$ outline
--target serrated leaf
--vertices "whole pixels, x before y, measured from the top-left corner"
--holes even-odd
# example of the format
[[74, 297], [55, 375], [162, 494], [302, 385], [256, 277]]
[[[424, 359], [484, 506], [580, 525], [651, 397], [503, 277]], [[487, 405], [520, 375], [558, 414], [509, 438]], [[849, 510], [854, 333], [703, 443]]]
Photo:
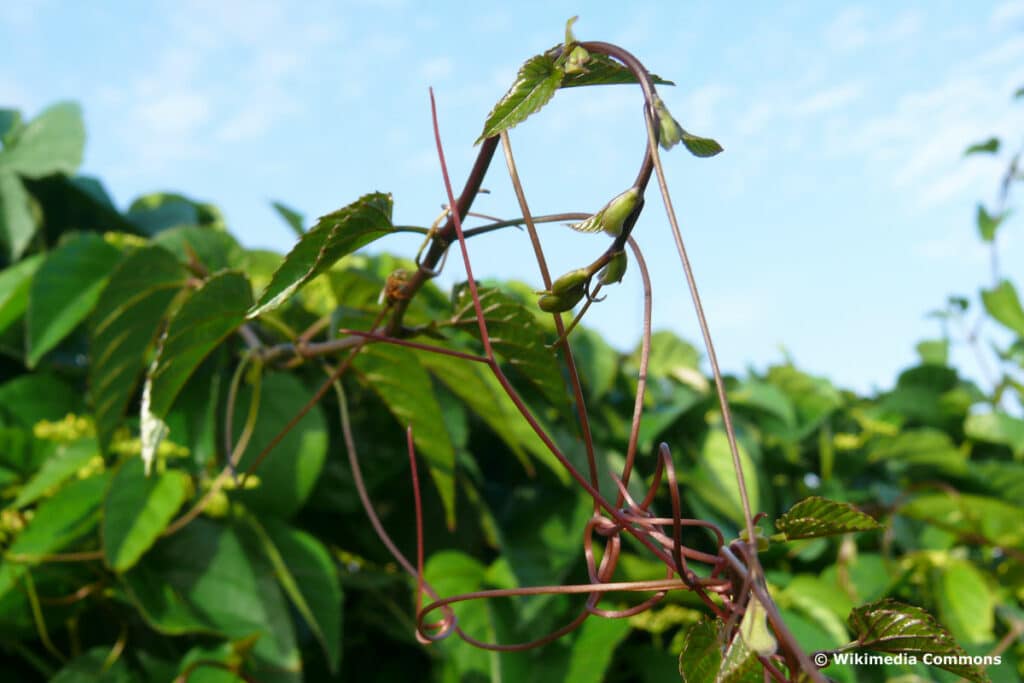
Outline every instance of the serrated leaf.
[[120, 255], [119, 251], [96, 234], [82, 234], [74, 236], [48, 255], [37, 271], [30, 288], [27, 315], [27, 362], [30, 367], [37, 365], [41, 358], [65, 338], [93, 309]]
[[[881, 652], [914, 654], [922, 657], [926, 654], [968, 658], [966, 654], [949, 633], [926, 611], [918, 607], [900, 603], [890, 599], [886, 599], [856, 608], [850, 614], [848, 622], [859, 643], [865, 648]], [[972, 664], [935, 664], [942, 668], [976, 682], [988, 681], [987, 676], [981, 668]]]
[[444, 417], [429, 376], [414, 353], [400, 347], [383, 344], [372, 344], [362, 349], [353, 362], [353, 366], [364, 384], [379, 396], [399, 424], [392, 437], [404, 445], [406, 427], [412, 425], [417, 456], [426, 461], [445, 508], [448, 525], [453, 528], [455, 519], [455, 492], [454, 485], [455, 451], [444, 421]]
[[97, 525], [101, 501], [109, 477], [105, 474], [73, 482], [39, 505], [29, 523], [4, 553], [4, 560], [0, 567], [0, 598], [12, 589], [29, 567], [39, 563], [44, 556], [64, 549], [92, 532]]
[[37, 229], [37, 223], [32, 210], [32, 201], [21, 180], [14, 172], [0, 167], [0, 242], [9, 260], [15, 260], [20, 257], [28, 246]]
[[191, 484], [189, 476], [179, 470], [169, 470], [147, 477], [141, 459], [132, 458], [122, 462], [115, 472], [103, 504], [102, 537], [105, 563], [116, 572], [123, 572], [135, 565], [146, 551], [157, 541], [187, 497]]
[[143, 404], [141, 408], [143, 457], [148, 466], [155, 456], [156, 449], [167, 430], [163, 422], [182, 387], [204, 358], [228, 335], [237, 329], [245, 320], [246, 313], [252, 304], [251, 288], [245, 276], [240, 273], [228, 271], [214, 276], [192, 293], [172, 315], [160, 343], [156, 357], [149, 367], [143, 391]]
[[105, 448], [122, 419], [159, 330], [159, 325], [178, 292], [185, 286], [188, 273], [171, 253], [160, 247], [148, 246], [134, 251], [125, 256], [113, 272], [97, 303], [91, 318], [90, 330], [91, 360], [89, 367], [88, 392], [94, 411], [100, 444]]
[[341, 654], [342, 636], [342, 592], [334, 562], [327, 550], [316, 538], [302, 531], [290, 527], [279, 520], [268, 518], [258, 521], [252, 516], [249, 521], [271, 564], [280, 585], [325, 652], [330, 670], [336, 673]]
[[1000, 139], [996, 137], [991, 137], [984, 141], [972, 144], [965, 150], [964, 154], [965, 156], [982, 153], [989, 154], [997, 154], [1000, 148]]
[[985, 242], [992, 242], [995, 238], [996, 232], [1000, 225], [1007, 216], [1007, 212], [1005, 212], [993, 215], [988, 212], [984, 205], [979, 203], [977, 207], [976, 222], [980, 237]]
[[0, 271], [0, 334], [4, 331], [14, 322], [22, 317], [27, 309], [29, 289], [34, 275], [44, 259], [44, 254], [36, 254]]
[[876, 520], [848, 503], [838, 502], [815, 496], [803, 500], [795, 504], [775, 522], [776, 528], [786, 535], [787, 540], [825, 536], [877, 529], [881, 527]]
[[983, 290], [981, 294], [984, 305], [989, 315], [1017, 334], [1024, 337], [1024, 311], [1015, 288], [1009, 280], [1003, 280], [996, 288], [989, 290]]
[[85, 140], [85, 131], [80, 108], [76, 103], [64, 102], [50, 106], [17, 132], [12, 145], [0, 152], [0, 167], [8, 169], [22, 176], [34, 179], [57, 173], [72, 175], [81, 163]]
[[[560, 85], [561, 88], [600, 85], [629, 84], [638, 83], [637, 79], [629, 69], [606, 55], [590, 53], [590, 57], [585, 66], [586, 71], [573, 74], [567, 74]], [[674, 82], [667, 80], [655, 74], [649, 74], [653, 82], [657, 85], [665, 85], [674, 86]], [[558, 46], [552, 50], [559, 50], [561, 46]], [[547, 54], [552, 53], [550, 49]]]
[[392, 199], [390, 194], [373, 193], [364, 196], [352, 204], [321, 218], [315, 226], [303, 235], [278, 268], [248, 315], [253, 318], [280, 306], [304, 284], [327, 269], [342, 257], [391, 232]]
[[[487, 325], [492, 346], [494, 350], [536, 387], [549, 403], [557, 409], [563, 409], [567, 404], [568, 395], [558, 362], [553, 352], [544, 345], [546, 332], [530, 311], [517, 301], [495, 288], [478, 288], [483, 315]], [[479, 329], [471, 296], [467, 286], [463, 284], [456, 286], [453, 297], [455, 311], [450, 323], [479, 338]]]
[[683, 130], [681, 140], [684, 146], [695, 156], [702, 158], [712, 157], [725, 150], [716, 140], [694, 135]]
[[48, 456], [36, 473], [21, 487], [11, 507], [18, 508], [31, 504], [68, 480], [94, 457], [100, 454], [95, 440], [91, 438], [84, 438], [65, 444], [59, 444], [52, 454]]
[[563, 69], [549, 55], [536, 55], [525, 62], [520, 69], [514, 82], [508, 91], [496, 104], [487, 117], [483, 131], [475, 144], [511, 128], [525, 120], [531, 115], [541, 109], [552, 97], [561, 84], [565, 74]]
[[679, 655], [679, 672], [683, 683], [715, 683], [722, 661], [722, 652], [719, 641], [720, 621], [706, 618], [686, 628], [683, 640], [683, 647]]
[[297, 236], [301, 238], [304, 233], [304, 219], [303, 215], [290, 207], [278, 201], [273, 201], [272, 206], [281, 217]]

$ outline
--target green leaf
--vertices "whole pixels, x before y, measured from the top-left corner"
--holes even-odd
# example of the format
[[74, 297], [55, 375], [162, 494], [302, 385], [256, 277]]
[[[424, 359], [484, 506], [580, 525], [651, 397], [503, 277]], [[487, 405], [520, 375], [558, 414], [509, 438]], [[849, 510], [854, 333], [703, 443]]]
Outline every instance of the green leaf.
[[142, 425], [143, 459], [147, 464], [151, 463], [166, 427], [163, 422], [182, 387], [201, 362], [224, 338], [235, 330], [244, 322], [246, 313], [252, 303], [251, 289], [247, 279], [240, 273], [227, 271], [215, 275], [189, 296], [170, 318], [156, 357], [148, 370], [144, 387], [141, 414]]
[[965, 420], [964, 429], [967, 436], [975, 440], [1006, 445], [1018, 459], [1024, 455], [1024, 420], [999, 411], [990, 413], [971, 414]]
[[144, 618], [158, 631], [172, 635], [188, 633], [218, 633], [235, 640], [257, 635], [252, 653], [261, 664], [277, 670], [275, 680], [300, 681], [301, 662], [287, 605], [276, 581], [274, 570], [250, 532], [236, 526], [220, 524], [200, 517], [170, 537], [163, 539], [130, 571], [123, 576], [128, 595], [135, 602]]
[[0, 598], [10, 591], [28, 568], [41, 562], [44, 556], [64, 549], [93, 532], [98, 522], [100, 506], [109, 477], [105, 474], [75, 481], [44, 502], [36, 509], [31, 521], [4, 553], [4, 562], [0, 566]]
[[591, 618], [584, 622], [572, 642], [568, 668], [563, 680], [575, 683], [600, 683], [605, 679], [605, 675], [617, 647], [631, 631], [630, 621], [623, 619], [611, 619]]
[[787, 540], [825, 536], [878, 529], [880, 526], [877, 521], [848, 503], [834, 501], [815, 496], [800, 501], [793, 506], [775, 522], [776, 528], [785, 535]]
[[915, 346], [922, 363], [927, 364], [946, 365], [948, 362], [948, 355], [950, 343], [948, 339], [940, 339], [936, 340], [925, 340], [920, 342]]
[[12, 323], [21, 318], [27, 309], [29, 289], [34, 275], [45, 257], [41, 254], [36, 254], [0, 271], [0, 333], [6, 330]]
[[294, 232], [297, 237], [301, 238], [305, 232], [304, 227], [304, 219], [303, 215], [290, 207], [280, 202], [275, 201], [271, 203], [275, 210]]
[[[312, 492], [326, 460], [328, 444], [327, 424], [321, 408], [315, 405], [288, 433], [265, 458], [256, 472], [261, 484], [254, 489], [236, 491], [233, 495], [250, 509], [269, 515], [287, 518], [299, 510]], [[239, 470], [246, 471], [264, 449], [293, 418], [298, 410], [309, 398], [312, 392], [305, 388], [296, 376], [282, 372], [266, 374], [262, 379], [258, 418], [247, 449], [239, 464]], [[251, 387], [245, 386], [239, 392], [234, 420], [234, 444], [239, 440], [252, 395]]]
[[93, 406], [100, 443], [105, 448], [122, 419], [159, 330], [159, 326], [174, 298], [186, 284], [188, 273], [172, 254], [159, 247], [149, 246], [132, 251], [124, 257], [112, 274], [97, 303], [90, 321], [91, 362], [89, 366], [89, 397]]
[[946, 433], [933, 428], [923, 428], [903, 431], [893, 436], [882, 436], [871, 442], [868, 454], [868, 462], [887, 462], [898, 469], [910, 466], [930, 466], [953, 473], [962, 473], [967, 466], [967, 458], [965, 452], [957, 448]]
[[[606, 55], [590, 53], [590, 58], [586, 64], [585, 71], [573, 74], [566, 74], [560, 85], [561, 89], [580, 86], [627, 84], [639, 83], [631, 70]], [[671, 81], [667, 80], [655, 74], [649, 74], [653, 82], [658, 85], [676, 85]], [[561, 45], [556, 47], [544, 54], [552, 54], [561, 49]]]
[[783, 432], [785, 438], [795, 441], [803, 439], [811, 434], [837, 409], [842, 405], [842, 399], [837, 389], [827, 379], [809, 375], [790, 365], [781, 365], [770, 368], [765, 378], [769, 382], [781, 390], [790, 400], [795, 409], [796, 417], [796, 426]]
[[[708, 505], [735, 523], [740, 524], [744, 518], [742, 505], [731, 453], [726, 434], [721, 428], [710, 430], [697, 457], [697, 465], [692, 474], [694, 482], [693, 492]], [[760, 500], [758, 478], [758, 470], [744, 445], [738, 442], [740, 457], [748, 490], [748, 494], [752, 512], [758, 511]]]
[[275, 272], [271, 280], [249, 313], [249, 317], [253, 318], [280, 306], [304, 284], [327, 269], [342, 257], [393, 231], [391, 220], [392, 210], [391, 194], [373, 193], [362, 197], [354, 203], [321, 218], [316, 225], [302, 236]]
[[979, 203], [977, 209], [976, 221], [980, 237], [985, 242], [992, 242], [995, 238], [996, 232], [1000, 225], [1007, 216], [1009, 212], [1004, 212], [993, 215], [988, 212], [984, 205]]
[[139, 232], [152, 236], [176, 227], [187, 226], [206, 226], [216, 228], [224, 228], [224, 220], [217, 208], [210, 204], [195, 201], [179, 194], [167, 193], [153, 193], [139, 197], [133, 201], [126, 216]]
[[556, 65], [554, 58], [547, 55], [537, 55], [526, 61], [521, 67], [513, 84], [503, 97], [498, 101], [487, 117], [483, 131], [475, 144], [511, 128], [520, 123], [539, 110], [551, 99], [565, 77], [563, 68]]
[[684, 130], [682, 133], [682, 143], [693, 155], [702, 158], [712, 157], [725, 150], [716, 140], [694, 135]]
[[996, 137], [991, 137], [984, 141], [972, 144], [964, 151], [964, 156], [983, 153], [988, 154], [997, 154], [1000, 148], [1000, 139]]
[[9, 260], [13, 261], [19, 258], [28, 246], [38, 227], [35, 215], [39, 210], [33, 211], [33, 200], [25, 189], [22, 182], [15, 173], [0, 167], [0, 244], [4, 249]]
[[719, 631], [722, 625], [719, 621], [706, 618], [686, 628], [683, 644], [679, 657], [679, 672], [683, 683], [716, 683], [722, 660], [722, 652], [719, 641]]
[[[110, 647], [94, 647], [69, 662], [51, 679], [49, 683], [134, 683], [138, 680], [128, 668], [124, 658], [109, 661], [110, 653]], [[197, 680], [191, 683], [199, 683]]]
[[588, 391], [588, 399], [594, 401], [602, 399], [613, 387], [618, 373], [620, 354], [613, 348], [596, 332], [586, 328], [578, 327], [571, 337], [571, 345], [582, 380]]
[[175, 254], [182, 263], [189, 263], [196, 259], [211, 273], [230, 268], [240, 268], [245, 264], [244, 250], [231, 235], [224, 231], [207, 227], [189, 225], [170, 228], [162, 231], [153, 238], [152, 242]]
[[88, 316], [99, 297], [115, 264], [120, 257], [119, 251], [96, 234], [81, 234], [72, 237], [49, 255], [39, 268], [30, 287], [27, 314], [27, 364], [33, 368], [47, 352], [51, 350]]
[[16, 133], [22, 125], [22, 117], [20, 111], [16, 109], [4, 108], [0, 108], [0, 141], [5, 141], [11, 135]]
[[[483, 313], [494, 350], [503, 357], [537, 388], [550, 404], [559, 409], [564, 409], [567, 404], [568, 395], [558, 362], [553, 352], [544, 346], [545, 331], [530, 311], [511, 297], [495, 288], [478, 288]], [[479, 338], [479, 329], [471, 296], [468, 288], [464, 283], [456, 287], [453, 296], [455, 312], [450, 322]]]
[[157, 541], [187, 497], [191, 486], [190, 477], [180, 470], [170, 470], [147, 477], [141, 459], [129, 458], [117, 468], [107, 492], [103, 507], [102, 537], [105, 562], [115, 572], [123, 572], [135, 565], [146, 551]]
[[42, 112], [19, 131], [13, 143], [0, 152], [0, 166], [25, 177], [36, 179], [57, 173], [72, 175], [81, 163], [85, 140], [85, 130], [80, 109], [77, 104], [65, 102], [53, 105]]
[[392, 434], [381, 438], [392, 438], [397, 443], [405, 444], [405, 427], [412, 426], [417, 456], [425, 460], [443, 502], [449, 527], [453, 527], [455, 519], [455, 492], [454, 485], [455, 451], [444, 421], [442, 410], [434, 391], [429, 375], [413, 352], [399, 347], [385, 344], [373, 344], [363, 348], [352, 363], [361, 382], [379, 396], [401, 427]]
[[938, 598], [939, 613], [944, 624], [948, 626], [953, 636], [961, 643], [979, 645], [995, 641], [994, 631], [996, 598], [982, 573], [969, 560], [949, 558], [937, 563], [932, 572], [934, 593]]
[[1024, 546], [1024, 530], [1019, 523], [1024, 514], [1024, 509], [995, 498], [968, 494], [952, 495], [945, 493], [919, 495], [899, 509], [901, 515], [929, 523], [947, 531], [964, 536], [980, 536], [988, 543], [1019, 548]]
[[489, 369], [481, 364], [453, 358], [439, 354], [423, 354], [419, 356], [421, 363], [471, 410], [493, 430], [496, 434], [523, 463], [528, 472], [532, 470], [526, 458], [527, 451], [546, 466], [560, 479], [568, 485], [569, 477], [565, 469], [544, 444], [522, 416]]
[[[882, 652], [911, 654], [922, 657], [926, 654], [942, 657], [962, 657], [968, 661], [966, 654], [953, 638], [931, 615], [921, 608], [887, 599], [856, 608], [851, 612], [848, 623], [859, 642], [865, 648]], [[942, 664], [940, 667], [975, 682], [987, 681], [987, 677], [982, 669], [974, 664]]]
[[981, 294], [984, 305], [987, 311], [992, 317], [1017, 334], [1024, 337], [1024, 310], [1018, 297], [1016, 290], [1011, 282], [1004, 279], [996, 288], [989, 290], [983, 290]]
[[80, 402], [73, 386], [52, 374], [41, 372], [36, 372], [19, 376], [0, 385], [0, 414], [6, 414], [30, 431], [38, 421], [45, 420], [56, 421], [65, 417], [68, 413], [79, 412]]
[[62, 484], [82, 468], [95, 456], [100, 454], [95, 440], [91, 438], [83, 438], [67, 444], [60, 444], [44, 462], [40, 468], [33, 476], [19, 491], [17, 497], [11, 505], [15, 508], [21, 508], [34, 502]]
[[253, 517], [251, 522], [275, 571], [279, 583], [324, 650], [331, 671], [336, 674], [341, 655], [342, 637], [342, 593], [335, 564], [326, 548], [314, 537], [272, 518], [264, 518], [262, 528]]

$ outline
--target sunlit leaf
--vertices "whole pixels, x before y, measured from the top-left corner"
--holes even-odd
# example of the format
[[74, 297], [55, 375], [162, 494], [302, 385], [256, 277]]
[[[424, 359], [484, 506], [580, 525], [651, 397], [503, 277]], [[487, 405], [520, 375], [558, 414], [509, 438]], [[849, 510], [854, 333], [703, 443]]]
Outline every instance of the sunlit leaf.
[[27, 258], [0, 271], [0, 333], [7, 329], [11, 324], [23, 316], [27, 308], [28, 302], [28, 295], [33, 276], [43, 261], [44, 255], [38, 254]]
[[981, 295], [985, 308], [990, 315], [1005, 326], [1019, 335], [1024, 336], [1024, 311], [1015, 288], [1009, 280], [1003, 280], [996, 288], [982, 291]]
[[65, 444], [59, 444], [54, 451], [43, 463], [30, 480], [21, 487], [11, 507], [19, 508], [31, 504], [68, 480], [94, 457], [99, 455], [97, 443], [93, 438], [84, 438]]
[[775, 522], [776, 528], [785, 535], [788, 540], [834, 535], [852, 532], [873, 530], [881, 527], [876, 520], [849, 504], [814, 496], [803, 500], [793, 506]]
[[964, 430], [968, 437], [981, 441], [1006, 445], [1018, 459], [1024, 455], [1024, 420], [1000, 411], [995, 412], [971, 414], [967, 417], [964, 424]]
[[990, 214], [983, 204], [979, 203], [977, 209], [976, 222], [981, 239], [985, 242], [992, 242], [995, 238], [996, 232], [1000, 225], [1008, 214], [1004, 212], [997, 214]]
[[520, 69], [514, 82], [508, 91], [496, 104], [487, 117], [484, 128], [476, 143], [496, 135], [517, 125], [542, 108], [553, 96], [561, 84], [565, 74], [563, 69], [555, 64], [555, 59], [547, 55], [537, 55], [526, 61]]
[[960, 642], [970, 645], [984, 644], [994, 641], [994, 613], [996, 598], [985, 577], [970, 561], [957, 558], [950, 558], [936, 564], [932, 571], [933, 579], [933, 588], [938, 599], [939, 613], [943, 622]]
[[64, 102], [53, 105], [42, 112], [19, 130], [12, 143], [0, 153], [0, 167], [14, 172], [21, 176], [34, 179], [57, 173], [72, 175], [81, 163], [85, 139], [85, 132], [81, 111], [78, 104]]
[[301, 238], [304, 233], [304, 219], [303, 215], [290, 207], [280, 202], [275, 201], [271, 204], [275, 210], [287, 224], [297, 236]]
[[[581, 86], [625, 84], [633, 84], [638, 82], [634, 74], [628, 68], [606, 55], [591, 53], [589, 61], [585, 64], [585, 71], [566, 75], [560, 85], [561, 88]], [[671, 81], [667, 80], [655, 74], [649, 74], [653, 82], [658, 85], [676, 85]], [[553, 53], [550, 49], [546, 54]], [[560, 46], [553, 49], [559, 50]]]
[[37, 223], [31, 199], [21, 180], [15, 173], [0, 166], [0, 245], [9, 260], [16, 260], [24, 253], [37, 229]]
[[679, 656], [679, 672], [683, 683], [715, 683], [721, 665], [722, 655], [719, 632], [722, 625], [718, 620], [705, 619], [688, 627], [685, 632], [684, 644]]

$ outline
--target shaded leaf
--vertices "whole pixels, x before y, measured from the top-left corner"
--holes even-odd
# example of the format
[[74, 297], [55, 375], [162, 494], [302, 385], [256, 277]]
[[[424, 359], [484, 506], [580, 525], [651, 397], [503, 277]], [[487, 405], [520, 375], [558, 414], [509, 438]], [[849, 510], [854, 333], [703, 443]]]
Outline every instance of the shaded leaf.
[[964, 154], [965, 156], [982, 153], [989, 154], [994, 154], [998, 153], [1000, 146], [1000, 139], [996, 137], [991, 137], [984, 141], [972, 144], [965, 150]]
[[910, 465], [919, 466], [933, 466], [946, 471], [958, 473], [965, 469], [967, 461], [966, 454], [955, 446], [947, 433], [929, 427], [904, 431], [893, 436], [881, 436], [872, 442], [868, 452], [868, 462], [880, 462], [885, 461], [901, 467]]
[[328, 268], [343, 256], [391, 232], [392, 199], [390, 194], [373, 193], [364, 196], [355, 202], [321, 218], [315, 226], [303, 235], [274, 273], [270, 282], [261, 294], [249, 314], [252, 318], [278, 307], [308, 281]]
[[125, 256], [113, 272], [96, 305], [91, 318], [91, 361], [89, 367], [89, 397], [94, 409], [98, 437], [105, 448], [122, 419], [159, 330], [159, 325], [177, 293], [186, 285], [187, 272], [168, 251], [160, 247], [148, 246], [131, 252]]
[[[254, 489], [237, 491], [233, 494], [251, 510], [284, 518], [289, 517], [301, 508], [313, 490], [327, 456], [328, 439], [326, 422], [321, 406], [314, 406], [274, 448], [263, 461], [256, 472], [261, 484]], [[312, 395], [294, 375], [281, 372], [266, 374], [261, 381], [259, 413], [248, 447], [239, 464], [239, 470], [246, 471], [264, 449], [293, 418], [298, 410]], [[243, 428], [252, 395], [251, 387], [244, 387], [239, 392], [235, 410], [233, 443], [237, 442]]]
[[600, 683], [605, 679], [605, 675], [617, 647], [629, 634], [632, 629], [627, 619], [607, 619], [593, 618], [585, 621], [573, 640], [569, 659], [568, 668], [563, 680], [578, 683]]
[[31, 368], [89, 315], [120, 256], [119, 251], [96, 234], [80, 234], [73, 237], [51, 252], [39, 268], [30, 286], [27, 316], [27, 362]]
[[[856, 608], [850, 614], [848, 623], [860, 644], [865, 648], [881, 652], [914, 654], [922, 657], [926, 654], [942, 657], [968, 657], [963, 650], [946, 630], [926, 611], [918, 607], [887, 599]], [[942, 668], [976, 682], [986, 681], [987, 677], [982, 669], [972, 664], [936, 664]]]
[[[559, 408], [566, 406], [568, 395], [558, 362], [553, 352], [544, 346], [545, 331], [529, 310], [512, 298], [495, 288], [478, 288], [482, 310], [494, 350], [536, 387], [550, 404]], [[456, 287], [453, 296], [455, 311], [451, 323], [479, 338], [479, 330], [471, 295], [467, 286], [463, 284]]]
[[786, 535], [787, 540], [825, 536], [878, 529], [880, 525], [871, 517], [848, 503], [834, 501], [815, 496], [802, 500], [794, 505], [775, 522], [776, 528]]
[[57, 173], [72, 175], [81, 163], [85, 139], [85, 131], [80, 108], [75, 103], [63, 102], [49, 107], [19, 130], [12, 143], [0, 153], [0, 166], [27, 178], [38, 178]]
[[162, 231], [152, 239], [152, 243], [160, 246], [175, 254], [182, 263], [189, 263], [196, 259], [211, 273], [230, 268], [241, 268], [245, 261], [243, 249], [231, 235], [224, 231], [200, 226], [186, 225], [169, 228]]
[[547, 55], [537, 55], [526, 61], [521, 67], [513, 84], [503, 97], [498, 101], [487, 117], [483, 131], [476, 141], [476, 145], [485, 139], [496, 135], [517, 125], [542, 108], [552, 97], [561, 84], [565, 74], [561, 66], [556, 66], [554, 58]]
[[1011, 282], [1004, 279], [996, 288], [989, 290], [983, 290], [981, 294], [985, 308], [990, 315], [1005, 326], [1019, 335], [1024, 336], [1024, 310], [1018, 297], [1016, 290]]
[[77, 413], [79, 405], [78, 397], [72, 386], [54, 374], [42, 372], [36, 372], [19, 376], [0, 385], [0, 414], [6, 414], [30, 431], [39, 420], [55, 421], [65, 417], [69, 413]]
[[251, 522], [273, 567], [279, 583], [324, 650], [331, 672], [337, 671], [341, 654], [342, 636], [342, 593], [334, 563], [326, 548], [314, 537], [272, 518], [263, 519], [262, 526], [252, 517]]
[[148, 370], [144, 387], [141, 412], [143, 453], [143, 460], [149, 465], [166, 430], [163, 422], [182, 387], [204, 358], [227, 336], [244, 322], [246, 313], [252, 303], [251, 289], [245, 276], [236, 272], [223, 272], [211, 278], [189, 296], [170, 318], [156, 357]]
[[[697, 465], [692, 474], [693, 480], [697, 483], [692, 492], [711, 507], [735, 523], [740, 524], [744, 519], [742, 504], [731, 452], [725, 432], [720, 427], [709, 431], [697, 456]], [[758, 470], [743, 444], [738, 443], [740, 458], [747, 486], [751, 510], [757, 512], [760, 503]]]
[[50, 681], [50, 683], [134, 683], [139, 680], [128, 668], [124, 658], [117, 659], [112, 662], [108, 661], [110, 656], [110, 649], [106, 647], [95, 647], [76, 657], [65, 665]]
[[206, 226], [223, 228], [224, 222], [220, 212], [213, 205], [195, 201], [179, 194], [171, 193], [152, 193], [134, 199], [125, 217], [143, 234], [154, 236], [166, 230], [182, 226]]
[[144, 463], [138, 458], [131, 458], [121, 463], [114, 475], [103, 504], [102, 538], [105, 562], [115, 572], [123, 572], [131, 568], [158, 539], [186, 499], [191, 487], [190, 478], [181, 470], [169, 470], [146, 477]]
[[412, 425], [417, 457], [425, 459], [444, 505], [449, 526], [454, 526], [455, 502], [454, 480], [455, 451], [444, 421], [444, 417], [429, 376], [414, 353], [400, 347], [384, 344], [373, 344], [363, 348], [352, 363], [358, 372], [360, 381], [379, 396], [401, 427], [390, 436], [398, 443], [405, 444], [405, 427]]
[[37, 223], [33, 210], [32, 201], [22, 182], [15, 173], [0, 166], [0, 242], [9, 260], [16, 260], [24, 253], [37, 229]]
[[994, 641], [995, 637], [993, 632], [996, 598], [981, 572], [969, 561], [957, 558], [949, 558], [945, 562], [937, 563], [933, 570], [933, 587], [938, 600], [939, 613], [943, 622], [960, 642], [967, 644], [984, 644]]
[[719, 642], [719, 631], [722, 625], [719, 621], [706, 618], [686, 628], [682, 649], [679, 656], [679, 672], [683, 683], [715, 683], [722, 661], [722, 653]]

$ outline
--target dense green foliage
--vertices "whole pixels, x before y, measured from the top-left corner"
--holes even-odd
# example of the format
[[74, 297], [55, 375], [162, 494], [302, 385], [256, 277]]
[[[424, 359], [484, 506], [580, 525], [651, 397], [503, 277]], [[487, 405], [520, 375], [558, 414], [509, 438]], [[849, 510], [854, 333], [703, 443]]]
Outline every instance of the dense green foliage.
[[[13, 110], [0, 111], [0, 598], [0, 667], [13, 681], [234, 681], [238, 680], [655, 681], [763, 680], [759, 664], [746, 649], [775, 643], [749, 608], [732, 646], [723, 652], [717, 626], [693, 592], [673, 591], [655, 608], [624, 619], [590, 618], [577, 630], [539, 649], [497, 655], [454, 638], [426, 647], [415, 640], [414, 580], [400, 571], [367, 520], [346, 454], [343, 423], [350, 424], [369, 498], [404, 554], [415, 558], [415, 511], [405, 432], [409, 425], [421, 469], [427, 578], [442, 597], [483, 589], [587, 582], [581, 541], [593, 504], [525, 421], [486, 363], [377, 342], [349, 356], [350, 330], [375, 330], [383, 300], [397, 300], [416, 265], [399, 257], [354, 252], [392, 232], [390, 194], [369, 193], [304, 230], [301, 215], [278, 206], [300, 237], [287, 256], [240, 246], [214, 206], [173, 194], [150, 194], [119, 210], [96, 179], [76, 175], [85, 135], [76, 106], [62, 103], [26, 122]], [[951, 332], [919, 344], [920, 361], [878, 395], [859, 396], [787, 363], [725, 379], [753, 510], [763, 513], [760, 558], [773, 599], [797, 641], [808, 654], [858, 643], [878, 653], [999, 654], [1003, 662], [986, 669], [993, 681], [1016, 681], [1024, 670], [1024, 422], [1021, 418], [1024, 316], [1014, 283], [1002, 279], [981, 293], [978, 318], [994, 333], [994, 354], [973, 335], [966, 341], [991, 360], [985, 387], [965, 377], [947, 361], [957, 322], [975, 312], [958, 296], [939, 314]], [[685, 516], [712, 522], [731, 540], [743, 529], [743, 514], [721, 412], [699, 350], [667, 331], [653, 334], [633, 496], [643, 497], [660, 442], [671, 446]], [[495, 352], [516, 390], [569, 460], [585, 471], [586, 458], [561, 356], [546, 346], [556, 339], [552, 316], [537, 309], [534, 283], [486, 282], [478, 294]], [[641, 350], [622, 354], [582, 325], [569, 338], [583, 383], [604, 494], [612, 499], [628, 446]], [[456, 608], [462, 630], [486, 642], [515, 643], [543, 636], [573, 619], [583, 598], [551, 594], [465, 603]], [[587, 74], [567, 72], [556, 51], [533, 57], [489, 118], [482, 139], [507, 129], [541, 107], [561, 86], [631, 81], [623, 66], [598, 55]], [[481, 354], [481, 335], [469, 287], [443, 292], [428, 280], [408, 304], [404, 322], [414, 340], [469, 354]], [[879, 681], [905, 673], [941, 680], [987, 675], [974, 665], [930, 667], [921, 662], [872, 667], [833, 664], [824, 673], [840, 681]], [[636, 543], [625, 541], [615, 581], [664, 580], [666, 567]], [[993, 244], [1008, 209], [1006, 192], [1001, 207], [977, 211], [980, 238]], [[338, 364], [351, 366], [308, 412], [300, 413]], [[713, 535], [687, 528], [686, 544], [715, 555]], [[609, 609], [638, 604], [637, 593], [611, 593], [601, 604]], [[679, 137], [696, 154], [721, 148], [682, 130]], [[997, 153], [999, 144], [982, 144], [972, 153]], [[654, 506], [669, 509], [664, 486]], [[423, 236], [410, 234], [409, 255]], [[1014, 162], [1007, 186], [1020, 179]]]

